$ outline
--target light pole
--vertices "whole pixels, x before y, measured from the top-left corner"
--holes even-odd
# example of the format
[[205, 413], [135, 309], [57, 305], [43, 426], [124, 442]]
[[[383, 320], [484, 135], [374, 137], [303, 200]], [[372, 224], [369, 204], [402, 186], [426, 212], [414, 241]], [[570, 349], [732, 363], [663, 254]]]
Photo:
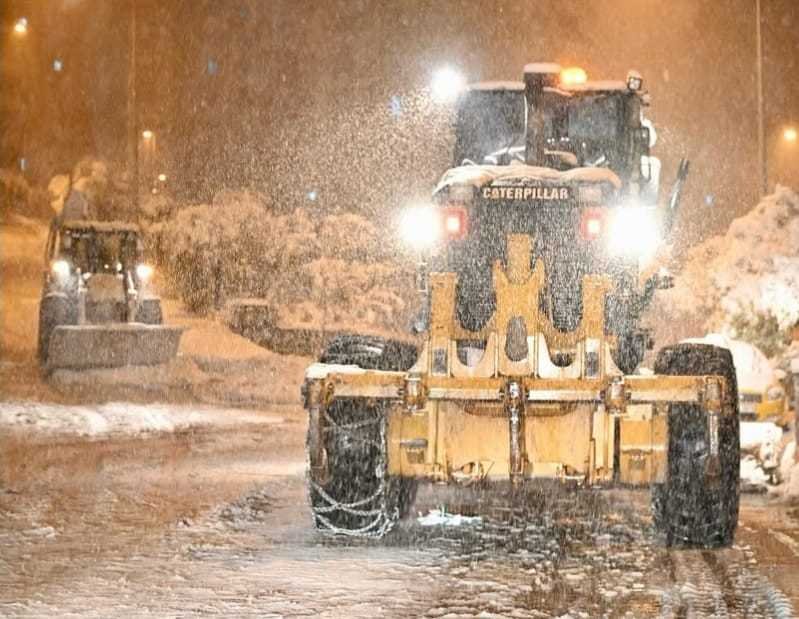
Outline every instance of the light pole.
[[[17, 165], [21, 172], [24, 176], [27, 168], [26, 145], [28, 124], [30, 116], [31, 95], [30, 76], [25, 71], [21, 77], [20, 83], [22, 90], [22, 108], [23, 114], [21, 126], [20, 141], [20, 151], [18, 156]], [[28, 35], [29, 23], [27, 18], [23, 16], [14, 21], [13, 32], [14, 36], [20, 40], [18, 53], [25, 64], [30, 63], [28, 45], [25, 41]]]
[[128, 170], [130, 175], [132, 204], [137, 218], [139, 210], [139, 182], [138, 159], [138, 143], [139, 137], [136, 98], [136, 0], [129, 0], [129, 65], [127, 85], [127, 127], [128, 141], [127, 148]]
[[145, 181], [150, 189], [151, 181], [154, 174], [157, 145], [157, 136], [155, 132], [148, 128], [141, 132], [142, 141], [141, 146], [141, 151], [137, 152], [138, 159], [137, 172], [139, 176], [144, 175]]
[[763, 87], [763, 59], [761, 17], [761, 4], [760, 0], [756, 0], [756, 35], [757, 57], [757, 94], [758, 116], [758, 144], [761, 190], [761, 196], [765, 196], [768, 190], [767, 181], [767, 168], [765, 144], [764, 110]]

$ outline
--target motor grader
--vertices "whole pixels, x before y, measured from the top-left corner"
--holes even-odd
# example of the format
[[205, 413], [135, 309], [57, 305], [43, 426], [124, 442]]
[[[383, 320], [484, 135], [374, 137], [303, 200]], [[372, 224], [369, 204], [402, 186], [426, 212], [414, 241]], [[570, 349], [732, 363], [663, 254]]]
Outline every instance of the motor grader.
[[683, 160], [669, 198], [659, 201], [659, 161], [649, 153], [656, 135], [643, 113], [649, 101], [639, 74], [631, 70], [626, 81], [589, 82], [581, 70], [564, 70], [550, 63], [525, 66], [524, 81], [476, 84], [461, 94], [454, 111], [455, 161], [433, 192], [431, 204], [408, 211], [401, 227], [408, 239], [424, 247], [419, 272], [422, 311], [414, 329], [420, 334], [418, 348], [395, 341], [352, 335], [337, 337], [307, 371], [302, 393], [309, 416], [308, 442], [310, 499], [316, 527], [338, 535], [382, 536], [407, 512], [419, 481], [455, 484], [508, 484], [516, 489], [536, 479], [552, 479], [587, 487], [612, 485], [651, 486], [654, 525], [669, 545], [724, 546], [732, 542], [738, 518], [739, 480], [739, 422], [735, 372], [730, 352], [707, 344], [680, 344], [661, 349], [651, 372], [637, 371], [652, 340], [640, 319], [655, 291], [672, 285], [670, 275], [659, 271], [647, 276], [641, 263], [670, 228], [689, 166]]

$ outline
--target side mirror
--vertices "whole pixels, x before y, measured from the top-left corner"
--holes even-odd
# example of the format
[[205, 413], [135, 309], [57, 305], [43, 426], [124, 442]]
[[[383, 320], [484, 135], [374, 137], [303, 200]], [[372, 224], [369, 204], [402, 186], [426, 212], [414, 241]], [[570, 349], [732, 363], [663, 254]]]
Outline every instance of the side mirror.
[[690, 165], [689, 160], [682, 158], [680, 162], [675, 182], [672, 188], [665, 220], [666, 228], [666, 232], [670, 231], [676, 217], [677, 212], [679, 208], [682, 195], [683, 188], [688, 176]]

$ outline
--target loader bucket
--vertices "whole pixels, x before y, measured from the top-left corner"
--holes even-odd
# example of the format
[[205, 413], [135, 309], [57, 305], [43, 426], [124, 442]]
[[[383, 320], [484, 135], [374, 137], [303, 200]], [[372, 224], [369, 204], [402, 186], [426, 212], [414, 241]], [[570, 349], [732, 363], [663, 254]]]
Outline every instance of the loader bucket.
[[179, 327], [133, 323], [112, 323], [108, 324], [69, 326], [57, 326], [51, 336], [48, 350], [47, 363], [47, 370], [66, 369], [110, 368], [131, 365], [154, 365], [168, 362], [176, 356], [179, 342], [183, 329]]

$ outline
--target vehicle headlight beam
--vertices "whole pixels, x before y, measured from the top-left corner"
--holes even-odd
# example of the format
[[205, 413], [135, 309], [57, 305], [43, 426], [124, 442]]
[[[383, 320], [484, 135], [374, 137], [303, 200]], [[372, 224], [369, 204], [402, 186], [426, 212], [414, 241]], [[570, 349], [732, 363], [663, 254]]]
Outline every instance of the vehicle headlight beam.
[[661, 241], [658, 216], [655, 208], [639, 206], [618, 207], [610, 218], [608, 233], [608, 249], [612, 255], [634, 257], [645, 259], [653, 257], [657, 250]]

